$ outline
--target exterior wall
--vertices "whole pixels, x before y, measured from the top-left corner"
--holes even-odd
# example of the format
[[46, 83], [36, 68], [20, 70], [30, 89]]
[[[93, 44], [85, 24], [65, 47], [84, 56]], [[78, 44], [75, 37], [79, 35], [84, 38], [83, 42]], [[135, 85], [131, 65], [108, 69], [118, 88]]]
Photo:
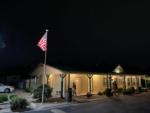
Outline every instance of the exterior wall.
[[126, 83], [126, 88], [128, 88], [132, 87], [131, 82], [131, 76], [127, 76], [125, 77]]
[[117, 82], [118, 88], [123, 88], [124, 86], [123, 82], [124, 84], [124, 77], [123, 76], [113, 75], [112, 78], [112, 82], [115, 81]]
[[141, 78], [143, 77], [139, 76], [138, 79], [139, 77], [138, 81], [139, 79], [139, 86], [141, 87], [142, 86], [141, 82]]
[[52, 76], [51, 74], [48, 80], [48, 85], [53, 89], [52, 92], [52, 96], [55, 97], [59, 97], [60, 96], [61, 86], [61, 79], [59, 75], [57, 74], [53, 74]]
[[104, 77], [106, 75], [93, 75], [92, 80], [92, 92], [93, 94], [97, 94], [99, 91], [102, 92], [105, 90]]
[[[84, 95], [88, 92], [89, 92], [89, 77], [88, 79], [86, 72], [85, 74], [81, 73], [70, 73], [70, 88], [72, 88], [73, 82], [76, 84], [76, 94], [77, 96]], [[93, 94], [97, 94], [99, 91], [102, 92], [107, 88], [107, 83], [109, 80], [106, 74], [94, 74], [91, 80], [91, 90]], [[60, 96], [61, 86], [61, 79], [59, 74], [51, 74], [48, 80], [48, 83], [51, 88], [53, 88], [52, 96], [55, 97], [56, 97]], [[141, 76], [137, 76], [133, 75], [134, 76], [129, 75], [125, 75], [125, 79], [126, 87], [127, 88], [133, 87], [136, 88], [140, 86], [141, 86]], [[124, 77], [121, 75], [112, 75], [112, 81], [116, 81], [118, 85], [118, 88], [123, 88], [124, 81]], [[64, 79], [64, 88], [63, 93], [65, 97], [68, 89], [68, 76], [69, 78], [68, 74]], [[37, 82], [42, 84], [43, 76], [38, 76], [38, 80], [36, 80], [40, 82]], [[45, 83], [47, 83], [46, 76], [45, 78]]]
[[[70, 74], [70, 87], [72, 88], [73, 81], [76, 85], [76, 90], [77, 96], [81, 95], [85, 95], [88, 91], [89, 93], [89, 86], [90, 82], [89, 84], [89, 79], [86, 74], [72, 74], [74, 73]], [[93, 75], [93, 76], [91, 80], [91, 90], [93, 94], [97, 94], [99, 91], [102, 92], [105, 90], [106, 86], [106, 81], [104, 85], [104, 77], [107, 75], [97, 75], [99, 74], [95, 75], [97, 74]], [[66, 91], [67, 91], [68, 85], [68, 75], [65, 80], [66, 84], [65, 82]]]
[[147, 88], [150, 88], [150, 77], [148, 76], [143, 76], [145, 77], [141, 78], [145, 80], [145, 84], [143, 85]]
[[88, 78], [86, 74], [70, 74], [70, 86], [72, 89], [73, 81], [76, 85], [76, 94], [78, 95], [82, 95], [87, 93], [88, 91]]
[[[86, 74], [72, 74], [74, 73], [70, 74], [70, 86], [72, 89], [72, 85], [74, 81], [77, 87], [76, 92], [78, 97], [80, 95], [85, 95], [88, 91], [89, 93], [89, 80]], [[99, 91], [102, 92], [107, 88], [107, 75], [98, 74], [94, 74], [91, 80], [91, 91], [93, 94], [97, 94]], [[137, 89], [137, 87], [141, 86], [141, 78], [142, 77], [138, 76], [125, 75], [125, 78], [126, 88], [135, 87], [133, 88]], [[112, 82], [113, 80], [117, 81], [118, 87], [119, 88], [123, 88], [124, 86], [124, 77], [122, 76], [116, 75], [112, 75]], [[68, 88], [68, 75], [66, 78], [65, 84], [66, 92]]]
[[37, 86], [35, 80], [36, 79], [29, 79], [27, 80], [26, 81], [26, 88], [33, 87], [31, 88], [36, 88]]
[[[126, 88], [134, 87], [136, 89], [139, 87], [141, 87], [141, 76], [133, 75], [134, 76], [130, 75], [125, 75], [125, 82]], [[112, 82], [113, 80], [117, 81], [118, 87], [119, 88], [123, 88], [124, 81], [123, 76], [116, 75], [112, 75]]]
[[[52, 94], [53, 97], [57, 97], [60, 96], [61, 86], [61, 79], [59, 75], [57, 74], [51, 74], [49, 77], [48, 82], [48, 86], [49, 86], [53, 89]], [[32, 87], [36, 87], [38, 86], [43, 84], [43, 80], [44, 78], [44, 83], [47, 84], [47, 79], [46, 75], [45, 77], [42, 75], [38, 75], [38, 78], [36, 80], [36, 86], [35, 85], [35, 79], [31, 81], [34, 81], [32, 82], [31, 83]]]

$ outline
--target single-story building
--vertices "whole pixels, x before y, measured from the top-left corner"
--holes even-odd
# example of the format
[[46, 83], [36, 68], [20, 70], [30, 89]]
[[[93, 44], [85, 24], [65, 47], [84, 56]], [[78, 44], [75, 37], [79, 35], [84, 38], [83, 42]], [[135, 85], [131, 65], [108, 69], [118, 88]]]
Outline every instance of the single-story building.
[[[102, 92], [107, 88], [111, 88], [112, 86], [112, 82], [115, 81], [117, 82], [118, 88], [128, 88], [133, 87], [136, 89], [139, 87], [141, 87], [141, 79], [146, 75], [138, 74], [132, 74], [124, 73], [124, 72], [123, 68], [119, 65], [116, 67], [112, 73], [108, 73], [90, 72], [86, 72], [69, 71], [56, 68], [52, 66], [46, 65], [46, 76], [44, 76], [44, 66], [43, 64], [39, 64], [31, 74], [33, 77], [33, 82], [30, 83], [33, 88], [33, 86], [35, 87], [43, 83], [43, 79], [44, 81], [44, 83], [47, 84], [52, 88], [53, 88], [52, 96], [56, 97], [61, 95], [61, 91], [63, 91], [63, 95], [64, 97], [66, 93], [68, 89], [68, 88], [72, 88], [74, 82], [76, 85], [76, 94], [77, 96], [84, 95], [88, 92], [90, 92], [93, 94], [97, 94], [98, 92]], [[28, 82], [29, 84], [29, 81]]]

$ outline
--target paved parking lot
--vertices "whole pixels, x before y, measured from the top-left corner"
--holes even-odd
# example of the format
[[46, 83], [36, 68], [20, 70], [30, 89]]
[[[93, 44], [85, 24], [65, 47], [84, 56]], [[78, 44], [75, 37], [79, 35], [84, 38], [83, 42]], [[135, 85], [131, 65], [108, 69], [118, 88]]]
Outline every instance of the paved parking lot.
[[[42, 105], [40, 104], [35, 106], [35, 111], [28, 111], [28, 113], [47, 113], [45, 112], [52, 113], [56, 113], [56, 111], [58, 111], [64, 113], [85, 113], [83, 112], [90, 113], [113, 113], [111, 112], [116, 113], [150, 113], [150, 106], [149, 108], [150, 102], [150, 90], [149, 92], [145, 92], [140, 94], [130, 95], [132, 96], [126, 96], [110, 97], [106, 97], [102, 99], [99, 99], [95, 101], [85, 103], [67, 104], [66, 105], [62, 103], [59, 105], [55, 103], [56, 104], [50, 104], [46, 103]], [[19, 96], [26, 98], [31, 98], [31, 94], [30, 93], [26, 93], [22, 91], [18, 91], [14, 93], [17, 94]], [[4, 107], [10, 107], [6, 105], [6, 106], [4, 105]]]
[[150, 102], [150, 92], [148, 92], [144, 93], [130, 96], [121, 96], [117, 97], [105, 98], [105, 100], [100, 100], [92, 102], [84, 103], [75, 105], [71, 105], [66, 107], [57, 108], [53, 108], [45, 109], [37, 111], [30, 111], [27, 113], [150, 113], [150, 106], [149, 108]]

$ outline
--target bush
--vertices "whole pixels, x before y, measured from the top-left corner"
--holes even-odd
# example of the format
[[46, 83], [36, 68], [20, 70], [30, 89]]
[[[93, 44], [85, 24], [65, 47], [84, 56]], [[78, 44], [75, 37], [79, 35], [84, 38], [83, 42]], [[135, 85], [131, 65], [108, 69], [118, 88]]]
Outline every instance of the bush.
[[89, 91], [86, 95], [89, 99], [92, 95]]
[[100, 91], [96, 94], [98, 95], [102, 95], [104, 94]]
[[146, 88], [142, 90], [145, 92], [148, 92], [148, 89]]
[[[33, 98], [39, 99], [41, 102], [42, 98], [42, 95], [43, 85], [40, 86], [36, 89], [33, 91]], [[44, 101], [48, 100], [46, 99], [50, 97], [51, 97], [52, 90], [53, 89], [48, 86], [49, 85], [44, 85]]]
[[0, 97], [0, 103], [3, 103], [4, 102]]
[[118, 88], [117, 93], [118, 93], [122, 94], [124, 89], [122, 88]]
[[26, 88], [25, 91], [28, 92], [32, 93], [34, 89], [32, 88]]
[[127, 95], [131, 95], [131, 94], [135, 93], [135, 91], [134, 87], [130, 87], [132, 88], [125, 89], [123, 90], [123, 94]]
[[124, 95], [130, 95], [131, 93], [128, 89], [124, 89], [123, 92]]
[[8, 96], [6, 94], [2, 94], [1, 96], [0, 94], [0, 103], [5, 102], [3, 101], [8, 101]]
[[133, 87], [129, 88], [131, 89], [131, 93], [135, 93], [135, 88]]
[[113, 95], [112, 94], [111, 89], [108, 88], [107, 87], [103, 93], [107, 96], [109, 97]]
[[17, 95], [10, 95], [9, 98], [11, 101], [13, 98], [17, 98]]
[[137, 91], [139, 92], [143, 92], [142, 88], [140, 87], [138, 87]]
[[18, 111], [26, 109], [26, 108], [28, 105], [29, 104], [26, 99], [22, 98], [20, 98], [13, 96], [15, 97], [11, 98], [10, 105], [10, 107], [12, 111]]

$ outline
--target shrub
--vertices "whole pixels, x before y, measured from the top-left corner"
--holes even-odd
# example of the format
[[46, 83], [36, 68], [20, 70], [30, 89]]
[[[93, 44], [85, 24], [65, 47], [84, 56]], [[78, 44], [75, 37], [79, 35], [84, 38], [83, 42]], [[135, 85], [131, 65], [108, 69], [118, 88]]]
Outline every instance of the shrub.
[[30, 88], [26, 88], [25, 91], [28, 92], [32, 93], [34, 89], [32, 87]]
[[124, 89], [123, 92], [124, 95], [129, 95], [131, 93], [126, 89]]
[[131, 95], [131, 94], [135, 93], [135, 91], [134, 87], [130, 87], [132, 88], [125, 89], [123, 90], [123, 94], [127, 95]]
[[135, 88], [133, 87], [129, 88], [131, 89], [131, 93], [135, 93]]
[[3, 103], [4, 102], [0, 97], [0, 103]]
[[148, 89], [146, 88], [142, 90], [145, 92], [148, 92]]
[[149, 89], [145, 88], [138, 87], [136, 91], [139, 93], [144, 92], [148, 92], [148, 90]]
[[[36, 98], [40, 100], [41, 102], [42, 98], [42, 95], [43, 85], [40, 86], [36, 89], [33, 91], [33, 98]], [[44, 101], [48, 100], [46, 99], [50, 97], [51, 97], [52, 90], [53, 89], [48, 86], [49, 85], [44, 85]]]
[[12, 111], [16, 110], [20, 111], [18, 110], [22, 110], [26, 109], [26, 108], [28, 105], [29, 104], [26, 99], [22, 98], [19, 98], [14, 96], [11, 100], [10, 103], [10, 107]]
[[108, 88], [107, 87], [103, 93], [107, 96], [109, 97], [113, 95], [112, 94], [111, 89]]
[[102, 95], [104, 94], [100, 91], [96, 94], [98, 95]]
[[137, 88], [138, 92], [143, 92], [142, 88], [140, 87]]
[[93, 95], [89, 92], [87, 92], [86, 96], [89, 98]]
[[117, 93], [118, 93], [122, 94], [124, 89], [122, 88], [118, 88]]
[[10, 95], [9, 98], [11, 101], [13, 98], [17, 98], [17, 95]]
[[5, 102], [3, 101], [8, 101], [8, 96], [6, 94], [2, 94], [1, 96], [0, 94], [0, 103]]

